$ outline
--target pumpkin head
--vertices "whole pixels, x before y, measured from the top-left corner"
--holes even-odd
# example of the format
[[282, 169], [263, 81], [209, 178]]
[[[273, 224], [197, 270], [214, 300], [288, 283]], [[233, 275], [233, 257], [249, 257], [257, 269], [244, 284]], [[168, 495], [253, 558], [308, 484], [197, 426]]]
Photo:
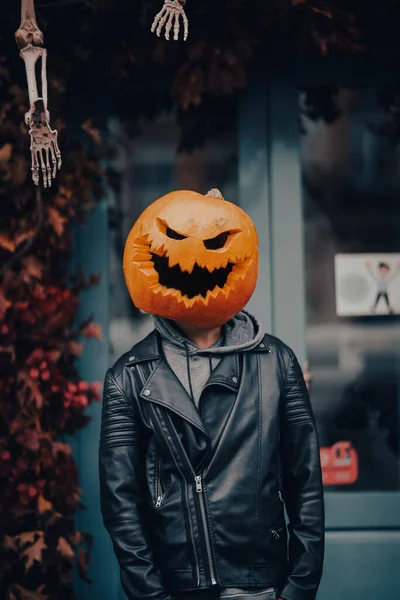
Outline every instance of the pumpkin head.
[[258, 267], [258, 240], [256, 231], [250, 217], [240, 208], [234, 204], [224, 200], [218, 190], [213, 190], [205, 196], [192, 191], [179, 190], [168, 194], [155, 201], [141, 214], [131, 230], [126, 242], [123, 261], [125, 279], [131, 297], [135, 305], [146, 312], [189, 323], [204, 328], [219, 327], [243, 308], [253, 293], [256, 284]]

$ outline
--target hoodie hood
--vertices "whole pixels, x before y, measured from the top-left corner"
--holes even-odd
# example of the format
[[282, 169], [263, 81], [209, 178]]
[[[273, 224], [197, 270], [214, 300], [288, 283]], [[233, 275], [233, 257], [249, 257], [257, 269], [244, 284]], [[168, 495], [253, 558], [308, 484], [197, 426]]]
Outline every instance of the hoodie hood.
[[201, 349], [187, 337], [179, 328], [174, 321], [158, 316], [153, 316], [156, 330], [160, 333], [162, 346], [165, 358], [192, 399], [197, 407], [203, 389], [212, 371], [226, 354], [248, 350], [258, 345], [263, 337], [263, 332], [261, 326], [254, 316], [242, 310], [222, 326], [222, 335], [213, 345], [205, 349]]
[[181, 350], [182, 354], [197, 355], [222, 355], [251, 349], [257, 346], [263, 338], [264, 333], [261, 325], [255, 317], [243, 309], [236, 315], [227, 321], [222, 327], [222, 335], [213, 345], [205, 349], [201, 349], [181, 331], [174, 321], [158, 316], [153, 316], [156, 330], [160, 333], [163, 343], [173, 346], [175, 350]]

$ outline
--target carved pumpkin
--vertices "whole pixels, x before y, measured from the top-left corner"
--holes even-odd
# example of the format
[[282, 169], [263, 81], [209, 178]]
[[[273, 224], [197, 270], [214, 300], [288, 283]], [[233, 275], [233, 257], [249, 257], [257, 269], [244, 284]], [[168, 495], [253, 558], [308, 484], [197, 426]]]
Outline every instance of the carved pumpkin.
[[140, 216], [131, 230], [126, 242], [123, 261], [125, 279], [131, 297], [135, 305], [146, 312], [189, 323], [204, 328], [213, 328], [221, 325], [243, 308], [253, 293], [256, 284], [258, 267], [258, 240], [256, 231], [250, 217], [238, 206], [223, 199], [218, 190], [212, 190], [206, 196], [192, 191], [179, 190], [168, 194], [153, 202]]

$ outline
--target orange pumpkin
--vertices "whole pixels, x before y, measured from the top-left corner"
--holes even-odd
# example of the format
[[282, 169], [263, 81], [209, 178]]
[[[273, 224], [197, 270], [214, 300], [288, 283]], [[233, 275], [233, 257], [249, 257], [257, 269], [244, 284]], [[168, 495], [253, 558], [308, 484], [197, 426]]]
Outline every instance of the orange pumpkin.
[[212, 190], [206, 196], [192, 191], [180, 190], [168, 194], [153, 202], [140, 216], [129, 233], [125, 247], [123, 262], [125, 280], [131, 297], [135, 305], [144, 311], [205, 328], [218, 327], [242, 309], [250, 298], [256, 285], [258, 266], [258, 238], [252, 220], [241, 208], [223, 199], [218, 190]]

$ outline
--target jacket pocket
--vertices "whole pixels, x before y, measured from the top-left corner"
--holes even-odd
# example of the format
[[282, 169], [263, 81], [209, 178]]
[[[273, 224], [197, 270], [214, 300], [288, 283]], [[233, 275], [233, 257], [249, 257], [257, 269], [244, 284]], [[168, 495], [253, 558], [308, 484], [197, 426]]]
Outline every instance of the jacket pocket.
[[286, 527], [280, 526], [262, 528], [263, 533], [261, 538], [256, 560], [254, 561], [253, 565], [257, 567], [284, 564], [287, 558], [287, 532]]
[[156, 465], [155, 469], [154, 494], [155, 504], [156, 508], [160, 508], [165, 500], [169, 488], [170, 480], [170, 476], [167, 471], [165, 463], [160, 453], [157, 450], [156, 455]]
[[283, 535], [284, 529], [283, 527], [278, 527], [280, 528], [270, 528], [269, 530], [269, 534], [273, 536], [276, 540], [278, 540], [282, 537], [280, 536]]

